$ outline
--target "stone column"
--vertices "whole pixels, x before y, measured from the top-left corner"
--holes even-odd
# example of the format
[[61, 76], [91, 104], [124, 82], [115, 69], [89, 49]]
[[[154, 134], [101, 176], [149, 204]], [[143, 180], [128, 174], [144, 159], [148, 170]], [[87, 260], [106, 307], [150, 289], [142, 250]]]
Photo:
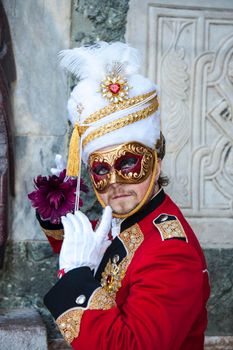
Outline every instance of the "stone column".
[[10, 32], [7, 17], [2, 4], [1, 0], [0, 1], [0, 76], [0, 149], [0, 224], [0, 270], [3, 266], [5, 246], [8, 234], [8, 218], [9, 196], [14, 194], [14, 162], [12, 142], [12, 129], [11, 125], [12, 121], [11, 94], [11, 85], [16, 79], [16, 72]]
[[61, 0], [57, 1], [49, 0], [8, 1], [4, 0], [3, 4], [7, 14], [11, 31], [17, 71], [17, 79], [13, 93], [14, 135], [16, 153], [15, 158], [16, 178], [15, 189], [16, 195], [12, 210], [12, 226], [11, 239], [18, 241], [29, 239], [40, 239], [44, 238], [35, 222], [30, 203], [27, 198], [27, 193], [33, 190], [32, 179], [39, 174], [47, 175], [54, 162], [54, 157], [56, 153], [66, 154], [66, 140], [65, 136], [67, 123], [66, 114], [66, 107], [68, 92], [67, 77], [58, 65], [57, 54], [60, 50], [70, 47], [70, 23], [71, 1]]

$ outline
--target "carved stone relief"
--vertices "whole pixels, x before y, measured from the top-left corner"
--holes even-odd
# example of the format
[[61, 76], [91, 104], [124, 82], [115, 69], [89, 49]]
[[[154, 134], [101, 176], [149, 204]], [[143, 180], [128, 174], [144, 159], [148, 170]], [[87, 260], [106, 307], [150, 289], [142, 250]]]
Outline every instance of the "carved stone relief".
[[[141, 3], [135, 0], [130, 3], [131, 8], [128, 19], [127, 39], [130, 43], [143, 51], [145, 61], [144, 72], [161, 87], [161, 104], [162, 126], [168, 145], [163, 170], [171, 180], [168, 191], [180, 206], [185, 214], [190, 217], [197, 217], [232, 218], [233, 200], [233, 69], [233, 2], [230, 9], [223, 12], [224, 8], [210, 8], [211, 0], [207, 9], [200, 1], [192, 1], [193, 5], [181, 6], [182, 1], [171, 2], [147, 1]], [[140, 40], [138, 38], [132, 18], [136, 18], [136, 6], [143, 17]]]

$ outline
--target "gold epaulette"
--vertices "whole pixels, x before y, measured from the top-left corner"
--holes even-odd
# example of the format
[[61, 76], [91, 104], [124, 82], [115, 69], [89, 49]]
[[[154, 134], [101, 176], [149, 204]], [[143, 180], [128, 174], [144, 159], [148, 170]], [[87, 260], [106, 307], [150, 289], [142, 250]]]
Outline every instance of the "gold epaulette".
[[163, 241], [166, 240], [174, 238], [185, 240], [187, 243], [187, 237], [182, 225], [181, 224], [177, 217], [172, 215], [166, 214], [162, 214], [152, 221], [154, 222], [153, 223], [158, 230], [159, 230], [161, 237]]

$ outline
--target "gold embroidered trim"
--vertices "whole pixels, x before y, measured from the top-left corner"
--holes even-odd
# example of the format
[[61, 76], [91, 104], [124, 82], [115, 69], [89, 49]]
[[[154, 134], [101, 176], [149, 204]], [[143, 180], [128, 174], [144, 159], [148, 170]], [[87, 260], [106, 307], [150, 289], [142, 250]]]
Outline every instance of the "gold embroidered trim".
[[96, 289], [91, 297], [88, 307], [88, 309], [92, 310], [95, 309], [103, 310], [107, 310], [115, 306], [115, 300], [108, 294], [106, 292], [101, 286], [100, 288]]
[[136, 251], [143, 241], [144, 240], [144, 236], [138, 224], [136, 224], [134, 225], [128, 229], [120, 233], [119, 237], [123, 242], [124, 245], [127, 250], [129, 255], [133, 258], [133, 256]]
[[107, 310], [115, 306], [115, 300], [110, 297], [103, 288], [99, 287], [101, 288], [96, 289], [90, 298], [89, 303], [87, 309], [74, 308], [69, 310], [60, 316], [58, 318], [56, 321], [61, 333], [66, 341], [70, 344], [73, 340], [79, 336], [81, 320], [85, 310]]
[[63, 240], [64, 234], [64, 230], [62, 229], [57, 230], [53, 230], [45, 229], [41, 227], [43, 232], [45, 233], [45, 235], [53, 238], [57, 240]]
[[105, 117], [106, 116], [111, 114], [119, 110], [122, 110], [138, 103], [141, 102], [147, 98], [155, 93], [155, 91], [153, 91], [148, 93], [130, 98], [129, 98], [121, 103], [119, 104], [114, 103], [110, 104], [103, 108], [92, 114], [86, 119], [84, 123], [86, 124], [90, 124], [95, 122]]
[[108, 133], [119, 129], [131, 124], [140, 120], [146, 119], [149, 115], [153, 114], [158, 108], [158, 101], [156, 97], [151, 101], [151, 104], [147, 107], [142, 110], [140, 110], [118, 119], [108, 124], [102, 126], [91, 133], [83, 140], [83, 147], [84, 147], [90, 142], [96, 138], [100, 137]]
[[187, 237], [183, 228], [181, 224], [178, 219], [174, 220], [171, 220], [163, 222], [156, 224], [154, 223], [155, 225], [158, 229], [161, 235], [162, 240], [165, 240], [173, 238], [185, 238], [187, 242]]
[[121, 240], [125, 247], [127, 251], [127, 256], [118, 264], [109, 260], [102, 274], [101, 285], [108, 293], [113, 299], [115, 299], [117, 291], [120, 289], [122, 280], [125, 276], [127, 269], [131, 262], [136, 251], [143, 241], [144, 240], [144, 236], [137, 224], [124, 231], [118, 236]]
[[61, 333], [64, 338], [69, 344], [77, 337], [78, 337], [80, 330], [81, 319], [84, 312], [84, 310], [82, 309], [71, 309], [66, 312], [57, 318], [56, 323], [58, 326]]

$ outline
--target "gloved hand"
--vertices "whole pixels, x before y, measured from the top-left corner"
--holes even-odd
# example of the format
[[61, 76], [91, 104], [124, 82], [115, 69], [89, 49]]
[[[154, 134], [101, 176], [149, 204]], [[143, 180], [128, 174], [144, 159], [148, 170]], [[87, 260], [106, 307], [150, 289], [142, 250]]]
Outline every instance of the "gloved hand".
[[93, 231], [92, 226], [88, 218], [80, 211], [76, 211], [74, 215], [70, 213], [60, 219], [64, 227], [64, 238], [59, 259], [59, 268], [67, 272], [72, 269], [83, 266], [87, 266], [93, 269], [97, 268], [107, 248], [112, 243], [108, 238], [108, 234], [111, 228], [112, 214], [112, 210], [110, 206], [108, 206], [104, 209], [101, 221], [96, 231]]
[[55, 159], [56, 168], [51, 168], [50, 170], [53, 175], [59, 176], [62, 170], [64, 170], [66, 168], [66, 164], [61, 155], [60, 154], [56, 154]]

